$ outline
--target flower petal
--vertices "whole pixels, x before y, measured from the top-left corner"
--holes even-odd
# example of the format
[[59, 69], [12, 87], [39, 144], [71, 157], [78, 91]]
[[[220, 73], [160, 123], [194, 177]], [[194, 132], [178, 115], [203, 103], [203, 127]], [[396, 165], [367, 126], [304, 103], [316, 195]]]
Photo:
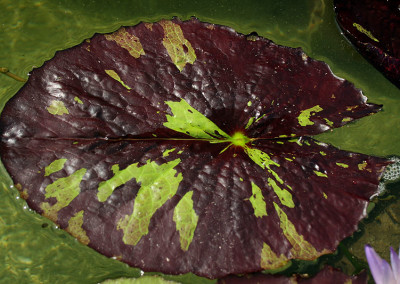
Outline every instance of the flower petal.
[[398, 256], [391, 246], [390, 251], [391, 264], [393, 275], [396, 281], [396, 283], [400, 283], [400, 261], [399, 254]]
[[380, 258], [380, 257], [371, 246], [367, 245], [365, 247], [365, 252], [367, 259], [372, 275], [374, 279], [377, 284], [396, 284], [394, 276], [390, 266], [384, 259]]

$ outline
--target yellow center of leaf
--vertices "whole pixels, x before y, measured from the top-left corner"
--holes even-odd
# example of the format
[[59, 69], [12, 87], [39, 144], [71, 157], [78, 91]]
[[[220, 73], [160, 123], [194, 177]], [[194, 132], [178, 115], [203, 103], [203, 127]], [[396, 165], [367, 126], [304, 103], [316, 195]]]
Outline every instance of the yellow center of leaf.
[[241, 132], [237, 132], [233, 134], [229, 140], [233, 145], [241, 147], [245, 147], [247, 143], [248, 143], [252, 140], [246, 136], [242, 133]]

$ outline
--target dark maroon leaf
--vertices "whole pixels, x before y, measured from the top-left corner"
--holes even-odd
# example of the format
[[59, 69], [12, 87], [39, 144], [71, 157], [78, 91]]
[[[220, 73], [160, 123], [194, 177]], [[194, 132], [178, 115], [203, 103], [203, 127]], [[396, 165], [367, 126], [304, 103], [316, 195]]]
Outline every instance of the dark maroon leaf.
[[122, 28], [110, 35], [98, 35], [73, 48], [59, 52], [41, 68], [34, 70], [28, 82], [5, 107], [0, 122], [2, 160], [14, 181], [31, 208], [54, 221], [84, 243], [109, 257], [114, 257], [143, 270], [175, 274], [191, 272], [212, 278], [281, 267], [291, 259], [313, 259], [333, 251], [341, 240], [355, 231], [371, 196], [377, 193], [378, 180], [388, 160], [344, 151], [304, 136], [317, 134], [379, 110], [380, 106], [366, 103], [366, 98], [350, 83], [333, 75], [326, 64], [309, 58], [301, 50], [279, 46], [261, 37], [248, 38], [227, 27], [203, 23], [195, 19], [183, 22], [175, 20]]
[[337, 21], [344, 34], [363, 56], [367, 59], [390, 80], [400, 88], [400, 0], [393, 1], [371, 0], [360, 1], [354, 0], [334, 0]]
[[366, 270], [355, 276], [349, 276], [338, 270], [334, 269], [331, 267], [325, 267], [325, 268], [315, 275], [316, 276], [311, 277], [296, 275], [291, 276], [293, 277], [288, 277], [280, 275], [273, 275], [258, 273], [254, 274], [250, 274], [242, 276], [228, 276], [219, 280], [218, 283], [221, 284], [258, 284], [262, 283], [275, 284], [292, 284], [297, 283], [308, 284], [337, 284], [342, 283], [363, 284], [367, 284], [367, 275]]
[[306, 284], [332, 284], [343, 283], [362, 284], [366, 284], [368, 279], [366, 271], [362, 271], [362, 272], [354, 276], [349, 276], [340, 271], [335, 269], [331, 267], [326, 267], [318, 273], [313, 277], [306, 279], [297, 278], [299, 283]]

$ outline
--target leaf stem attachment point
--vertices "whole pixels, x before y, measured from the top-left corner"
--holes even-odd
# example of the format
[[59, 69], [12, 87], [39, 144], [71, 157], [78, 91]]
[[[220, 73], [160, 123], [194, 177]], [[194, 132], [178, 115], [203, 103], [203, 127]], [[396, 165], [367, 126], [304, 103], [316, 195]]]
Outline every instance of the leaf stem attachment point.
[[242, 133], [241, 132], [237, 132], [233, 134], [229, 140], [233, 145], [241, 147], [245, 147], [247, 143], [248, 143], [252, 140], [246, 136]]

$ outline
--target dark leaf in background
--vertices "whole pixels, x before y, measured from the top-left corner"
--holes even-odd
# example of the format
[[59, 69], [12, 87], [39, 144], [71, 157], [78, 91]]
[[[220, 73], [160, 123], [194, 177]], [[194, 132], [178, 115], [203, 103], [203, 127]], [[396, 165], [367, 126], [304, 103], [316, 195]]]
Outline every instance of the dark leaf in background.
[[293, 284], [297, 283], [308, 284], [337, 284], [342, 283], [363, 284], [367, 284], [367, 275], [366, 270], [355, 276], [349, 276], [338, 270], [336, 270], [331, 267], [325, 267], [325, 268], [312, 277], [296, 275], [289, 277], [278, 275], [272, 275], [259, 273], [255, 274], [250, 274], [242, 276], [228, 276], [219, 280], [218, 283], [221, 284], [258, 284], [262, 283], [275, 284]]
[[113, 257], [144, 270], [175, 274], [190, 272], [210, 278], [282, 267], [292, 259], [310, 260], [334, 251], [340, 241], [355, 231], [371, 196], [377, 194], [380, 174], [389, 162], [385, 159], [344, 151], [306, 137], [343, 125], [355, 119], [377, 112], [381, 106], [366, 103], [366, 97], [350, 83], [333, 75], [326, 64], [307, 57], [301, 50], [280, 46], [260, 37], [245, 37], [228, 27], [199, 22], [195, 19], [183, 22], [176, 19], [121, 28], [113, 34], [97, 35], [73, 48], [59, 52], [42, 67], [34, 70], [26, 85], [7, 103], [0, 120], [2, 160], [20, 192], [31, 208], [51, 219], [78, 239], [106, 256]]
[[383, 1], [373, 0], [360, 1], [354, 0], [334, 0], [335, 6], [336, 18], [339, 25], [344, 34], [363, 56], [368, 60], [392, 82], [398, 87], [400, 87], [400, 0]]

